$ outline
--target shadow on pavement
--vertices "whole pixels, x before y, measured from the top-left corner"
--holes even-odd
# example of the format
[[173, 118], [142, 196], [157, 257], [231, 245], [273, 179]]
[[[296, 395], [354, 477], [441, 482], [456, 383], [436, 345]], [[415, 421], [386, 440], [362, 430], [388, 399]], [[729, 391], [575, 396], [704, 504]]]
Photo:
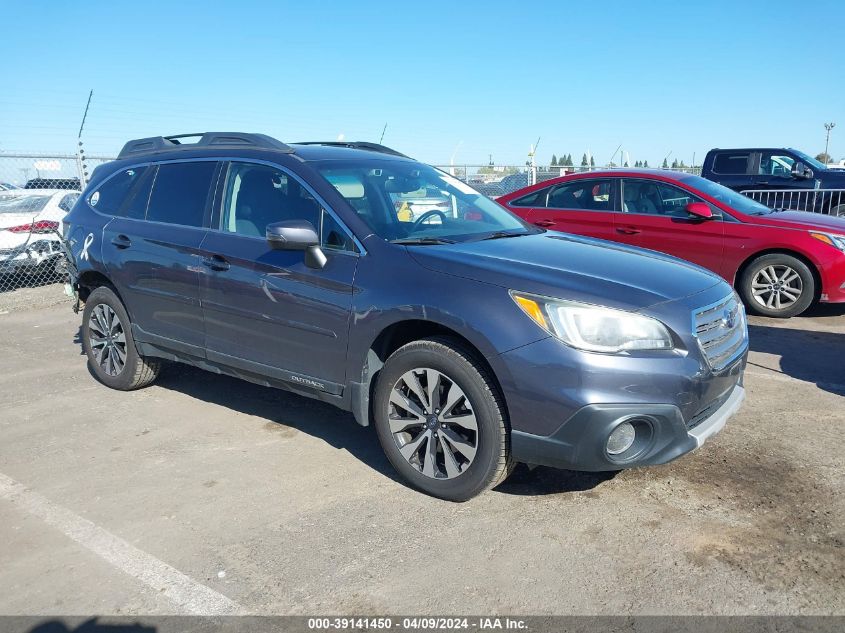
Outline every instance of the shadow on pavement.
[[825, 319], [841, 317], [845, 316], [845, 304], [841, 303], [836, 304], [826, 303], [815, 303], [798, 317], [793, 317], [798, 320], [806, 318], [812, 318]]
[[[845, 395], [845, 334], [839, 333], [792, 329], [765, 325], [749, 324], [749, 342], [751, 351], [780, 357], [780, 373], [802, 381], [815, 383], [819, 388], [840, 395]], [[754, 361], [749, 361], [750, 368], [755, 365]]]
[[496, 492], [512, 495], [533, 496], [588, 491], [615, 477], [618, 472], [583, 472], [563, 470], [539, 466], [532, 470], [520, 463], [509, 478], [495, 489]]
[[345, 450], [381, 474], [395, 481], [399, 479], [384, 454], [372, 427], [361, 427], [350, 413], [325, 403], [278, 389], [258, 385], [242, 380], [209, 372], [183, 364], [172, 363], [165, 366], [155, 384], [163, 388], [182, 393], [199, 400], [227, 407], [231, 410], [265, 419], [269, 422], [294, 429], [320, 439], [335, 448]]

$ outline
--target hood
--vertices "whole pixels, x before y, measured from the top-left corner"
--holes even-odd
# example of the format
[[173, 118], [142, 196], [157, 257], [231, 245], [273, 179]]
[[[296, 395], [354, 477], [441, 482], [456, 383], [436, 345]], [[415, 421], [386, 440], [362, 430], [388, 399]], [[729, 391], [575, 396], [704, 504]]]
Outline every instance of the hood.
[[655, 304], [687, 297], [724, 282], [715, 274], [688, 262], [654, 252], [606, 241], [550, 231], [542, 234], [438, 246], [407, 246], [413, 258], [424, 267], [436, 271], [525, 292], [576, 300], [629, 310], [640, 310]]
[[815, 171], [815, 179], [820, 180], [821, 184], [821, 188], [830, 189], [836, 189], [845, 188], [845, 171], [837, 169], [827, 169], [824, 171]]
[[751, 216], [751, 222], [757, 224], [802, 230], [817, 230], [845, 235], [845, 218], [804, 211], [778, 211], [767, 215], [759, 216]]

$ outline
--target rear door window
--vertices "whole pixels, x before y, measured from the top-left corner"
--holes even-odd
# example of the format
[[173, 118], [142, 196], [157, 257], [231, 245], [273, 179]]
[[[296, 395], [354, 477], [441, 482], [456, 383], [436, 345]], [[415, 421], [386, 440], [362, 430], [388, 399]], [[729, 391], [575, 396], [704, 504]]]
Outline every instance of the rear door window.
[[747, 173], [748, 167], [748, 163], [750, 156], [750, 152], [718, 152], [714, 158], [713, 171], [715, 173], [727, 175], [743, 175]]
[[602, 179], [600, 180], [575, 180], [559, 184], [550, 191], [547, 204], [548, 208], [554, 208], [576, 210], [601, 211], [614, 211], [612, 179]]
[[211, 185], [217, 163], [213, 161], [195, 161], [197, 162], [171, 163], [159, 165], [147, 211], [147, 220], [186, 226], [199, 227], [204, 226], [207, 207], [211, 189]]

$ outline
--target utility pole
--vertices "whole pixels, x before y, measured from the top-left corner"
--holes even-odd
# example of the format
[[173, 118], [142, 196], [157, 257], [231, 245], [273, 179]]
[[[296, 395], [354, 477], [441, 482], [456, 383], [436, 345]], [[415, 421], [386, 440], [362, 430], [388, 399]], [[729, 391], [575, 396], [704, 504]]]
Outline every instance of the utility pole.
[[825, 123], [824, 126], [826, 130], [826, 139], [825, 152], [826, 160], [830, 161], [830, 156], [828, 152], [829, 146], [829, 139], [831, 131], [835, 126], [834, 121], [829, 123]]
[[87, 170], [87, 166], [84, 161], [84, 153], [82, 135], [93, 94], [93, 88], [89, 93], [89, 95], [84, 112], [78, 135], [77, 158], [77, 165], [81, 189], [85, 187], [87, 183], [87, 179], [88, 175]]
[[[454, 163], [456, 155], [463, 143], [462, 139], [456, 146], [450, 158], [450, 174], [455, 177], [455, 170]], [[464, 173], [464, 178], [466, 178], [466, 173]]]
[[[607, 167], [611, 167], [614, 159], [616, 155], [620, 150], [622, 147], [622, 146], [621, 142], [611, 156], [610, 160]], [[620, 161], [621, 159], [621, 154], [620, 156]]]
[[536, 184], [537, 180], [536, 160], [535, 159], [537, 149], [540, 141], [540, 137], [538, 137], [537, 142], [530, 147], [529, 155], [530, 163], [530, 167], [529, 184]]

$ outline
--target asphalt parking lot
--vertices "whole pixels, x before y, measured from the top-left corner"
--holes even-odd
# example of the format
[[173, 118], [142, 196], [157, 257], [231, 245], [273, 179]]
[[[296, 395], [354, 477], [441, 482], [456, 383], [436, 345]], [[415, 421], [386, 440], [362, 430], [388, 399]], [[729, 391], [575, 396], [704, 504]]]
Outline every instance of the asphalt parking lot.
[[463, 505], [440, 501], [413, 492], [396, 480], [371, 428], [359, 428], [348, 414], [311, 400], [181, 366], [167, 367], [156, 385], [134, 393], [118, 393], [101, 386], [88, 374], [77, 336], [79, 320], [66, 303], [35, 308], [0, 311], [0, 614], [178, 614], [182, 613], [367, 614], [511, 613], [516, 614], [845, 614], [845, 307], [824, 307], [789, 322], [752, 318], [747, 404], [726, 429], [697, 452], [668, 465], [604, 476], [522, 467], [501, 487]]

